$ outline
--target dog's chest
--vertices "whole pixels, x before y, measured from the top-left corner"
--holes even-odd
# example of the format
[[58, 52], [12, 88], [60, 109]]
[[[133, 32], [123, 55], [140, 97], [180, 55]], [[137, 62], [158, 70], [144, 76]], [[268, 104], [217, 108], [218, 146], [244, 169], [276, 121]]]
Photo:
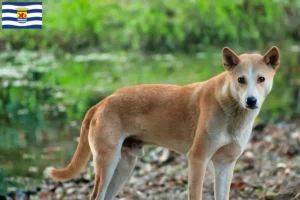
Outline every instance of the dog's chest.
[[227, 127], [225, 131], [226, 131], [228, 136], [231, 138], [233, 142], [235, 142], [239, 143], [242, 147], [246, 145], [248, 141], [251, 134], [252, 127], [254, 122], [255, 115], [251, 113], [251, 114], [246, 115], [242, 116], [238, 116], [229, 120], [227, 120]]
[[247, 115], [235, 117], [231, 116], [227, 117], [223, 117], [215, 118], [211, 124], [208, 132], [209, 140], [211, 148], [212, 149], [216, 150], [227, 145], [233, 144], [239, 146], [239, 148], [241, 152], [240, 153], [244, 150], [249, 140], [255, 116], [254, 114], [250, 114], [252, 115]]

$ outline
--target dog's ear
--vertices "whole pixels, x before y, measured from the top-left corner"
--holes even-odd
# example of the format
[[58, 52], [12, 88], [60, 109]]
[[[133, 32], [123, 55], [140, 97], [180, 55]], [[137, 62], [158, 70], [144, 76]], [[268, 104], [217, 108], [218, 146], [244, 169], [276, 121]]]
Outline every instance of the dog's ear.
[[279, 49], [275, 46], [273, 47], [269, 50], [267, 52], [263, 57], [263, 61], [269, 66], [276, 70], [277, 69], [278, 69], [280, 62], [280, 56]]
[[223, 64], [224, 66], [228, 71], [232, 70], [235, 66], [237, 66], [240, 61], [239, 56], [238, 58], [238, 54], [237, 56], [236, 53], [229, 48], [228, 47], [224, 47], [222, 51]]

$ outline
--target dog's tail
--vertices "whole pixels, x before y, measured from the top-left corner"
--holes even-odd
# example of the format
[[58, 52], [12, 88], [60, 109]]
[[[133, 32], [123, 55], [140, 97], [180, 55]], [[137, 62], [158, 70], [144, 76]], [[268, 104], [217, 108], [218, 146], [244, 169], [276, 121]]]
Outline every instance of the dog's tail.
[[71, 161], [67, 167], [63, 169], [56, 169], [52, 167], [48, 167], [45, 171], [45, 176], [51, 177], [52, 178], [56, 180], [68, 180], [79, 174], [81, 170], [85, 167], [90, 157], [91, 153], [91, 152], [88, 140], [88, 136], [90, 123], [91, 119], [95, 112], [96, 108], [94, 105], [87, 113], [82, 123], [80, 136], [79, 143], [76, 150], [74, 155]]

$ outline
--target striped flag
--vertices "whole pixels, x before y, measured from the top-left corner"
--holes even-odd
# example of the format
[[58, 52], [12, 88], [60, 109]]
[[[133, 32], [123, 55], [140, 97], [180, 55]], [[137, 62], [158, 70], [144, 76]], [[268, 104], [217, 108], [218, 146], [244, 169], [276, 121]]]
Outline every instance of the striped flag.
[[41, 29], [42, 27], [42, 2], [2, 2], [2, 29], [14, 29], [25, 28], [29, 29], [33, 28], [37, 28]]

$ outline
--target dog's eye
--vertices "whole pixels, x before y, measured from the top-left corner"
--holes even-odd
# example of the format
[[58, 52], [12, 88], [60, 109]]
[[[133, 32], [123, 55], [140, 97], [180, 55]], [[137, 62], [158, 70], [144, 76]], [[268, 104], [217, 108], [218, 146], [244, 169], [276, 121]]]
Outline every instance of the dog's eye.
[[265, 81], [265, 78], [263, 77], [259, 77], [258, 80], [259, 84], [260, 83]]
[[239, 79], [238, 77], [238, 82], [241, 83], [245, 84], [244, 83], [246, 82], [244, 77], [240, 77]]

